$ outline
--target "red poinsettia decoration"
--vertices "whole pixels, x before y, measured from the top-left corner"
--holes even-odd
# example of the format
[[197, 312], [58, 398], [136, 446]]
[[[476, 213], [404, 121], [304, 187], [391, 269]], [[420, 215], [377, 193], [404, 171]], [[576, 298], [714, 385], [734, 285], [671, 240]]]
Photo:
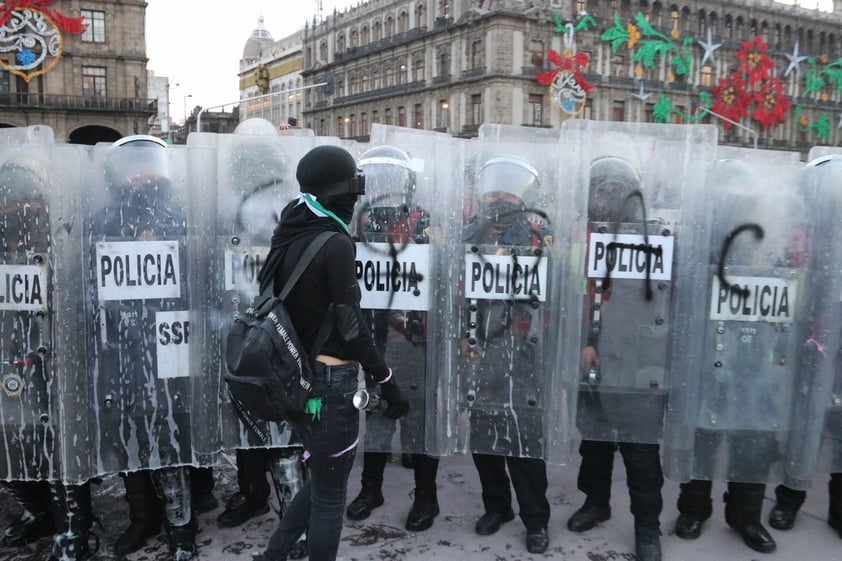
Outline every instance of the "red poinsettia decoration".
[[738, 72], [742, 75], [747, 76], [749, 85], [753, 88], [755, 84], [768, 77], [774, 68], [774, 63], [766, 52], [767, 46], [762, 37], [758, 36], [750, 41], [741, 43], [742, 47], [735, 55], [740, 61]]
[[56, 26], [63, 31], [73, 34], [81, 33], [86, 27], [83, 17], [72, 17], [66, 16], [55, 9], [46, 7], [56, 0], [6, 0], [0, 3], [0, 25], [4, 25], [14, 10], [31, 9], [39, 10], [52, 19]]
[[782, 122], [786, 119], [785, 112], [791, 107], [791, 103], [783, 95], [784, 87], [778, 77], [770, 77], [765, 80], [761, 89], [754, 94], [754, 101], [758, 104], [752, 114], [752, 118], [760, 123], [763, 128], [767, 129], [771, 126]]
[[548, 52], [548, 61], [554, 65], [556, 69], [545, 72], [541, 72], [537, 73], [536, 78], [539, 83], [546, 86], [552, 83], [557, 73], [566, 70], [572, 72], [577, 82], [585, 92], [590, 91], [594, 86], [586, 82], [582, 74], [582, 70], [586, 67], [589, 62], [589, 56], [585, 53], [577, 53], [573, 56], [563, 57], [551, 48]]
[[[712, 91], [715, 100], [711, 108], [713, 112], [726, 118], [732, 121], [738, 122], [741, 118], [747, 116], [747, 108], [752, 102], [752, 98], [745, 90], [745, 82], [732, 73], [729, 77], [719, 79], [718, 84]], [[732, 123], [728, 121], [724, 121], [724, 125], [727, 131], [732, 127]]]

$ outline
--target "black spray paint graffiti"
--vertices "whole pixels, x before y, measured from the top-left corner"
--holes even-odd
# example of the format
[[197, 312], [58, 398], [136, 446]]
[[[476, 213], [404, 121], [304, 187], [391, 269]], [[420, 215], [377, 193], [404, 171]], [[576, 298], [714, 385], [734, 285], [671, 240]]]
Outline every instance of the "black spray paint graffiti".
[[620, 227], [622, 215], [633, 198], [637, 201], [641, 209], [644, 240], [643, 244], [629, 244], [613, 241], [606, 246], [606, 274], [601, 287], [603, 291], [609, 291], [611, 279], [610, 275], [616, 264], [618, 250], [627, 249], [645, 254], [645, 297], [647, 301], [652, 300], [654, 293], [651, 284], [651, 261], [653, 257], [661, 258], [663, 250], [660, 246], [655, 247], [650, 244], [649, 239], [646, 207], [641, 190], [635, 190], [626, 197], [621, 207], [614, 225], [615, 240]]
[[734, 229], [727, 235], [723, 241], [717, 271], [717, 276], [721, 286], [724, 290], [733, 292], [739, 295], [743, 298], [748, 298], [750, 291], [747, 287], [742, 287], [731, 283], [725, 278], [726, 259], [731, 246], [736, 237], [744, 232], [749, 231], [754, 234], [755, 240], [760, 241], [764, 238], [764, 230], [759, 224], [748, 223], [739, 226]]

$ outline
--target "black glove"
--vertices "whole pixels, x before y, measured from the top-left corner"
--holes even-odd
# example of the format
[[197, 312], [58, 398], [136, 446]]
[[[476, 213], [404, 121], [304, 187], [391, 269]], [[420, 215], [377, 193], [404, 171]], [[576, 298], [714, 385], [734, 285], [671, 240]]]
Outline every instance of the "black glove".
[[391, 381], [380, 384], [381, 390], [381, 398], [386, 401], [387, 406], [383, 411], [384, 416], [391, 419], [397, 419], [407, 414], [409, 408], [409, 404], [404, 397], [401, 391], [395, 382]]

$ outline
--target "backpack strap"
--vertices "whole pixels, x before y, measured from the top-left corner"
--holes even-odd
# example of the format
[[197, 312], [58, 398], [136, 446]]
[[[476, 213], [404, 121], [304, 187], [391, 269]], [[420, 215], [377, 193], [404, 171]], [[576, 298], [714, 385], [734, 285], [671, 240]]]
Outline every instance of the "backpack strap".
[[[321, 247], [337, 232], [326, 231], [321, 233], [312, 240], [305, 251], [302, 255], [286, 282], [279, 295], [280, 300], [285, 300], [289, 293]], [[281, 260], [277, 259], [271, 270], [267, 271], [265, 277], [268, 281], [266, 285], [261, 291], [260, 296], [267, 297], [271, 296], [274, 286], [275, 269], [280, 265]]]

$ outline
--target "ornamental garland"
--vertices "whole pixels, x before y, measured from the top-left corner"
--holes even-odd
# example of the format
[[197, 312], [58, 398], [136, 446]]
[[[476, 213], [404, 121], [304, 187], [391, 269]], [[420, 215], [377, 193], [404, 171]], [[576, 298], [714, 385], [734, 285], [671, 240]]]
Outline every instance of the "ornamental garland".
[[[792, 105], [784, 94], [784, 85], [779, 77], [773, 76], [775, 64], [767, 52], [768, 46], [761, 36], [741, 42], [741, 47], [735, 54], [737, 66], [728, 76], [721, 78], [711, 92], [702, 92], [693, 103], [694, 109], [690, 115], [675, 107], [662, 91], [654, 108], [655, 122], [668, 122], [676, 116], [686, 122], [697, 122], [705, 117], [709, 111], [722, 116], [725, 129], [730, 130], [733, 125], [744, 119], [756, 121], [764, 130], [784, 122]], [[693, 55], [689, 47], [696, 41], [704, 51], [703, 63], [721, 45], [713, 43], [708, 29], [707, 41], [681, 36], [677, 24], [666, 34], [659, 32], [649, 24], [644, 14], [638, 12], [632, 21], [623, 24], [616, 13], [612, 24], [602, 32], [599, 39], [610, 44], [612, 54], [625, 47], [631, 54], [631, 60], [638, 64], [635, 73], [640, 78], [643, 69], [657, 69], [659, 58], [666, 61], [669, 66], [666, 82], [671, 84], [677, 76], [689, 75], [692, 67]], [[828, 101], [831, 92], [842, 93], [842, 58], [829, 63], [827, 54], [816, 57], [798, 57], [796, 43], [794, 53], [787, 56], [792, 66], [805, 61], [811, 67], [804, 75], [805, 86], [804, 94], [817, 94], [822, 101]], [[588, 59], [567, 51], [563, 57], [553, 51], [548, 51], [548, 58], [556, 67], [554, 71], [537, 73], [536, 79], [543, 85], [564, 68], [582, 70]], [[800, 106], [795, 111], [799, 129], [805, 132], [815, 130], [818, 139], [829, 140], [831, 126], [830, 117], [824, 112], [811, 124]], [[587, 15], [575, 25], [563, 23], [557, 13], [553, 13], [555, 30], [560, 33], [571, 33], [596, 25], [595, 19]], [[838, 128], [842, 128], [841, 114]]]
[[80, 34], [86, 27], [83, 17], [69, 17], [62, 14], [57, 10], [46, 7], [56, 0], [7, 0], [0, 3], [0, 26], [5, 25], [12, 13], [17, 10], [32, 9], [42, 12], [50, 18], [58, 28], [72, 34]]

